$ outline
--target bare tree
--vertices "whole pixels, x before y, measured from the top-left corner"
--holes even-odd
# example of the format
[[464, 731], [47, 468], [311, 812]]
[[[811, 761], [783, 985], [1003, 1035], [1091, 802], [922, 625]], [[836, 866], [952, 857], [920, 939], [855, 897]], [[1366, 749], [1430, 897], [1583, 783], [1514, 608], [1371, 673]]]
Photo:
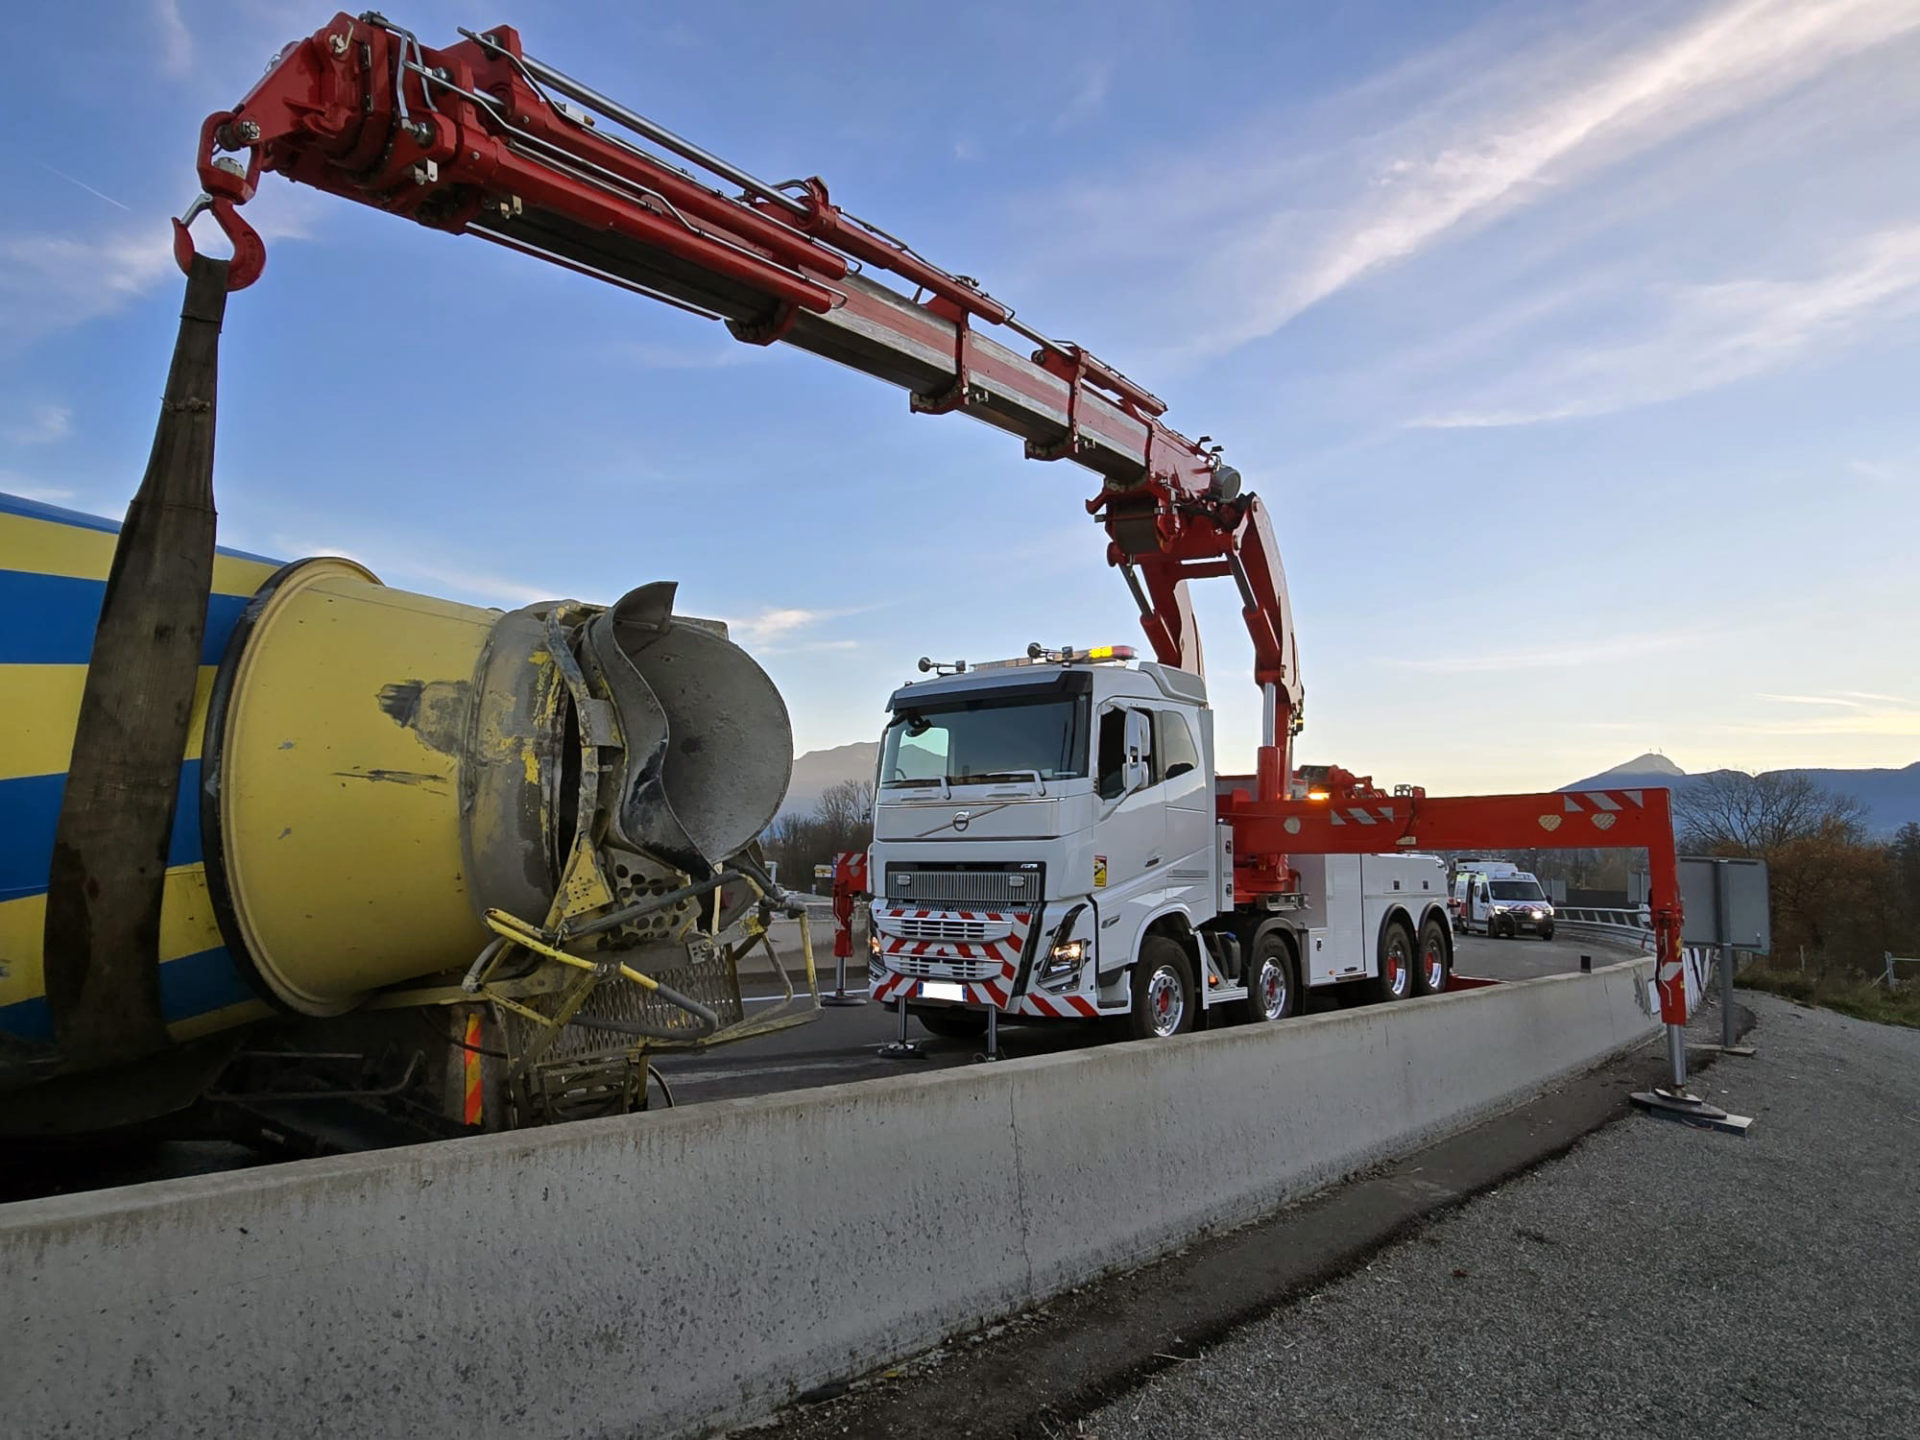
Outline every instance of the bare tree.
[[829, 839], [844, 849], [860, 848], [870, 841], [875, 789], [871, 780], [846, 779], [834, 783], [823, 792], [816, 805], [813, 817]]
[[806, 815], [790, 814], [780, 817], [761, 838], [767, 853], [779, 863], [783, 882], [802, 888], [813, 882], [815, 866], [831, 865], [838, 853], [864, 850], [871, 843], [874, 788], [872, 781], [848, 779], [828, 787]]
[[1674, 795], [1673, 812], [1682, 847], [1697, 851], [1765, 856], [1792, 842], [1823, 835], [1859, 842], [1864, 836], [1865, 809], [1857, 800], [1825, 791], [1806, 775], [1777, 772], [1757, 775], [1724, 770], [1704, 777]]

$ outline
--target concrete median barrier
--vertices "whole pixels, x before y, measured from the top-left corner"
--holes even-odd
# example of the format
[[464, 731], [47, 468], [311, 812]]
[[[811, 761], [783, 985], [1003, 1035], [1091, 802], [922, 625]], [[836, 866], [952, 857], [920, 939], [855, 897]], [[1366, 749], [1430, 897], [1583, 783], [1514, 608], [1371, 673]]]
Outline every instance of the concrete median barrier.
[[1376, 1160], [1463, 1125], [1658, 1032], [1646, 1003], [1651, 960], [1601, 970], [1158, 1043], [1129, 1044], [885, 1080], [0, 1207], [0, 1316], [11, 1352], [0, 1372], [0, 1408], [9, 1435], [206, 1435], [630, 1437], [692, 1435], [762, 1414], [808, 1387], [885, 1361], [1110, 1269], [1163, 1252], [1205, 1228], [1249, 1218]]

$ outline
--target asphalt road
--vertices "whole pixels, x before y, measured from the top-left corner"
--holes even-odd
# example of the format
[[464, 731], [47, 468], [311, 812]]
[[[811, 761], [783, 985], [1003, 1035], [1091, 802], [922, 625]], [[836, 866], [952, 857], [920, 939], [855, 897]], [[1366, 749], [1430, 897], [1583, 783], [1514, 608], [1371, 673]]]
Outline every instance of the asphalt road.
[[1568, 1154], [1436, 1221], [1363, 1267], [1168, 1367], [1106, 1406], [1056, 1423], [1048, 1433], [1113, 1440], [1312, 1436], [1469, 1436], [1910, 1437], [1920, 1425], [1920, 1032], [1876, 1025], [1750, 993], [1757, 1056], [1715, 1064], [1698, 1087], [1719, 1105], [1756, 1118], [1746, 1138], [1711, 1134], [1640, 1116], [1596, 1133]]
[[[973, 1063], [982, 1049], [982, 1041], [934, 1038], [909, 1016], [908, 1039], [921, 1043], [921, 1056], [911, 1060], [882, 1059], [879, 1049], [898, 1036], [898, 1016], [873, 1003], [857, 1007], [825, 1010], [819, 1019], [795, 1029], [694, 1054], [662, 1054], [654, 1063], [670, 1084], [676, 1104], [687, 1104], [890, 1076], [906, 1068], [923, 1069]], [[1489, 940], [1483, 937], [1457, 936], [1456, 970], [1462, 974], [1502, 980], [1519, 980], [1577, 970], [1583, 952], [1602, 965], [1630, 953], [1600, 941], [1574, 938]], [[1052, 1022], [1006, 1023], [999, 1031], [1002, 1057], [1048, 1053], [1106, 1042], [1114, 1033], [1098, 1022]], [[742, 976], [751, 1009], [778, 1000], [780, 992], [769, 974]], [[831, 929], [815, 924], [815, 947], [823, 990], [832, 990]], [[797, 927], [776, 927], [774, 937], [787, 964], [797, 966]], [[849, 965], [849, 988], [864, 993], [865, 958]], [[1307, 1014], [1333, 1009], [1339, 1003], [1330, 996], [1309, 995]]]

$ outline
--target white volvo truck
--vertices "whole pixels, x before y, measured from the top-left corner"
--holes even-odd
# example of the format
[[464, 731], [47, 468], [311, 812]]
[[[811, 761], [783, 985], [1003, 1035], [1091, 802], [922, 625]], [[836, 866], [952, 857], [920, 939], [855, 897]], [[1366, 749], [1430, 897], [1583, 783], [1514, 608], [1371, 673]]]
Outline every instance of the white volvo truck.
[[1028, 658], [978, 666], [931, 666], [943, 673], [893, 693], [876, 783], [870, 977], [875, 998], [910, 1014], [936, 1035], [971, 1036], [996, 1030], [999, 1016], [1062, 1020], [1124, 1017], [1134, 1037], [1170, 1036], [1224, 1017], [1261, 1023], [1294, 1014], [1304, 989], [1337, 988], [1383, 1002], [1445, 989], [1453, 960], [1443, 864], [1427, 854], [1291, 856], [1292, 887], [1236, 899], [1231, 826], [1216, 818], [1216, 794], [1234, 785], [1216, 776], [1212, 714], [1201, 677], [1160, 663], [1134, 663], [1130, 648], [1045, 652], [1034, 646]]

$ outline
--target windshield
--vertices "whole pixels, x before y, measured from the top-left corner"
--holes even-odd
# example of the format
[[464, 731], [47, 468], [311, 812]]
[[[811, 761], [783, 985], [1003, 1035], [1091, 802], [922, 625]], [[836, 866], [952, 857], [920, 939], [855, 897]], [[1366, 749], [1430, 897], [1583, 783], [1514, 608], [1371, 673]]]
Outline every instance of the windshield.
[[1513, 901], [1544, 901], [1546, 897], [1537, 882], [1532, 880], [1496, 880], [1490, 882], [1491, 895], [1494, 899]]
[[931, 701], [922, 708], [901, 708], [885, 732], [879, 777], [883, 787], [927, 786], [1024, 779], [1035, 773], [1043, 780], [1078, 778], [1087, 775], [1086, 699], [1076, 698], [965, 700], [955, 697]]

